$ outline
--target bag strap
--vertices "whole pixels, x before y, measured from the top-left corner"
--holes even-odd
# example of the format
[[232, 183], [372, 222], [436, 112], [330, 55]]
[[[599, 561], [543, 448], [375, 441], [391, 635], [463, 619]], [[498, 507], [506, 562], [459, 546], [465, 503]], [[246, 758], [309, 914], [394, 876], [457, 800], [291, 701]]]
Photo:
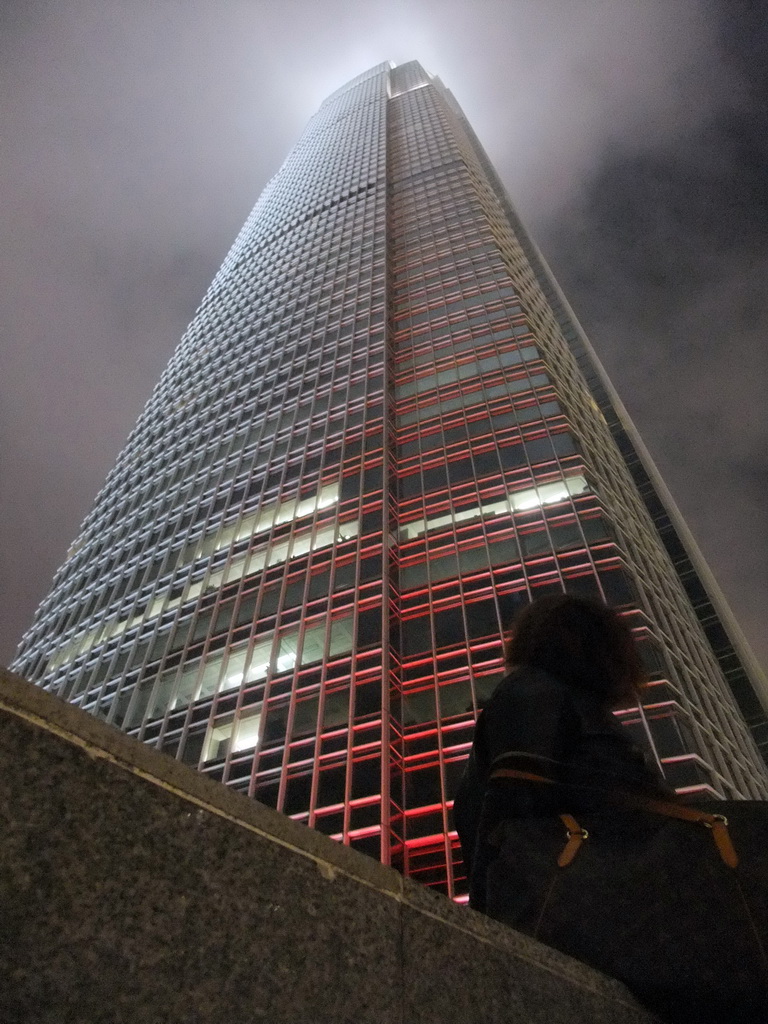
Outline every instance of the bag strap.
[[728, 820], [724, 815], [709, 813], [681, 803], [653, 798], [638, 794], [619, 792], [617, 795], [622, 803], [675, 819], [700, 823], [710, 829], [720, 857], [727, 866], [734, 868], [738, 866], [739, 860], [728, 830]]
[[[727, 866], [734, 868], [738, 866], [739, 859], [728, 831], [728, 819], [723, 815], [709, 813], [681, 803], [623, 791], [601, 790], [601, 794], [610, 802], [619, 807], [628, 807], [646, 811], [675, 819], [699, 823], [710, 829], [720, 857]], [[530, 772], [506, 768], [500, 768], [491, 772], [489, 779], [508, 778], [550, 785], [559, 785], [555, 780]], [[561, 815], [568, 831], [568, 843], [561, 857], [571, 848], [572, 852], [566, 863], [570, 863], [578, 850], [581, 840], [576, 839], [576, 845], [571, 847], [571, 832], [583, 832], [572, 817], [568, 823], [565, 816]]]
[[572, 862], [579, 851], [584, 841], [588, 840], [589, 832], [585, 829], [581, 828], [576, 820], [570, 814], [561, 814], [560, 817], [566, 827], [566, 844], [558, 858], [557, 862], [559, 867], [566, 867]]
[[489, 776], [489, 780], [508, 777], [520, 780], [530, 781], [552, 785], [559, 785], [556, 781], [547, 777], [533, 773], [515, 769], [508, 769], [500, 768], [492, 771]]

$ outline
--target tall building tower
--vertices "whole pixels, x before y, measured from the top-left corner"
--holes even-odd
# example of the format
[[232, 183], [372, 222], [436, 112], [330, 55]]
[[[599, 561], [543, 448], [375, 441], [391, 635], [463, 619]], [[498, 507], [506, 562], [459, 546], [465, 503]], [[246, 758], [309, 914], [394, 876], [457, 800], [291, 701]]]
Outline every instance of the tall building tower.
[[593, 354], [451, 94], [416, 63], [374, 67], [328, 98], [257, 203], [145, 408], [20, 648], [14, 668], [34, 681], [199, 770], [456, 897], [464, 891], [463, 872], [448, 814], [478, 711], [501, 675], [501, 630], [518, 607], [539, 595], [562, 591], [599, 596], [623, 611], [640, 640], [651, 679], [640, 707], [623, 709], [619, 717], [681, 792], [768, 798], [768, 775], [756, 742], [766, 740], [766, 697], [719, 597]]

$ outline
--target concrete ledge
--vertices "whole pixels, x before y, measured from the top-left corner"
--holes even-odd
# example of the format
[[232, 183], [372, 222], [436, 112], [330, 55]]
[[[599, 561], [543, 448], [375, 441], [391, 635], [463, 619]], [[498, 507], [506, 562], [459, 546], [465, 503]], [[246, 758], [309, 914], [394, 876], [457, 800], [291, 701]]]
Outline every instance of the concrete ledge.
[[386, 867], [212, 781], [7, 672], [0, 669], [0, 812], [2, 816], [0, 1020], [47, 1024], [109, 1022], [203, 1024], [260, 1022], [436, 1022], [601, 1022], [641, 1024], [653, 1020], [616, 981], [423, 888]]

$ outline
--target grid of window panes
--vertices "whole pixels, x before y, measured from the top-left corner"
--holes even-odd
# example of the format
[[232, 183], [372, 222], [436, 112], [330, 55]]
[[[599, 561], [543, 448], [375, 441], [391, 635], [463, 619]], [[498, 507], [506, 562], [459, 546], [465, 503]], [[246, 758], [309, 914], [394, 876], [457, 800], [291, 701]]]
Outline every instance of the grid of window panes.
[[382, 639], [383, 387], [385, 337], [385, 121], [386, 65], [328, 99], [260, 200], [204, 300], [105, 486], [22, 649], [18, 667], [69, 700], [230, 785], [378, 856], [380, 845]]
[[[709, 593], [712, 583], [703, 584], [709, 572], [690, 537], [684, 544], [682, 538], [688, 533], [672, 499], [664, 496], [665, 489], [646, 453], [641, 457], [642, 442], [629, 422], [590, 344], [542, 257], [513, 209], [496, 173], [480, 151], [478, 155], [523, 253], [585, 378], [591, 395], [604, 417], [622, 458], [651, 517], [655, 532], [661, 539], [708, 641], [765, 762], [768, 763], [768, 705], [764, 681], [750, 651], [745, 650], [738, 626], [722, 598]], [[472, 136], [471, 128], [459, 112], [464, 129]]]
[[650, 675], [642, 707], [624, 709], [620, 716], [679, 790], [768, 797], [768, 783], [745, 725], [585, 378], [516, 233], [516, 222], [485, 155], [449, 93], [416, 63], [376, 67], [327, 99], [250, 215], [155, 390], [20, 649], [16, 669], [67, 699], [208, 774], [461, 900], [465, 886], [449, 812], [478, 709], [501, 676], [501, 630], [521, 603], [554, 590], [601, 596], [627, 616], [640, 640]]
[[[619, 545], [636, 589], [637, 611], [643, 617], [648, 634], [647, 656], [656, 686], [650, 689], [654, 698], [637, 727], [642, 726], [669, 780], [681, 790], [692, 792], [702, 789], [725, 795], [765, 795], [766, 773], [755, 744], [734, 701], [733, 694], [650, 517], [641, 496], [597, 403], [601, 396], [591, 391], [597, 374], [583, 371], [588, 353], [567, 336], [545, 291], [552, 296], [549, 274], [517, 218], [495, 174], [464, 117], [447, 93], [448, 105], [456, 117], [457, 137], [465, 136], [464, 151], [475, 178], [479, 196], [523, 300], [546, 363], [556, 370], [557, 390], [584, 456], [590, 481], [611, 518]], [[662, 700], [662, 681], [668, 700]], [[674, 750], [681, 741], [685, 750]]]
[[[389, 229], [391, 372], [394, 406], [390, 438], [397, 478], [391, 489], [398, 524], [392, 559], [390, 672], [392, 732], [391, 823], [395, 860], [409, 874], [460, 899], [466, 886], [449, 814], [478, 711], [502, 672], [500, 630], [520, 605], [543, 593], [565, 591], [601, 597], [624, 611], [642, 644], [651, 677], [642, 707], [625, 710], [620, 716], [679, 790], [707, 794], [764, 794], [744, 729], [711, 658], [699, 658], [702, 638], [692, 617], [678, 626], [679, 607], [685, 600], [676, 581], [663, 589], [670, 568], [645, 516], [635, 529], [616, 530], [615, 520], [644, 513], [601, 418], [597, 422], [586, 385], [545, 305], [466, 135], [442, 89], [410, 67], [394, 71], [389, 112]], [[693, 708], [679, 682], [680, 667], [668, 664], [667, 651], [678, 652], [692, 678], [690, 692], [705, 691]], [[710, 700], [708, 672], [715, 680], [716, 701]]]
[[[702, 685], [719, 691], [724, 677], [762, 755], [763, 763], [768, 763], [768, 699], [761, 673], [721, 595], [712, 596], [704, 585], [708, 570], [694, 542], [681, 539], [687, 532], [671, 497], [663, 498], [664, 486], [646, 453], [641, 457], [642, 444], [612, 388], [590, 344], [545, 262], [514, 209], [497, 174], [484, 153], [466, 119], [450, 95], [445, 94], [480, 163], [486, 186], [490, 184], [506, 225], [512, 229], [515, 244], [507, 247], [510, 264], [527, 271], [522, 280], [533, 274], [538, 294], [531, 295], [532, 307], [546, 299], [540, 321], [555, 320], [584, 378], [590, 399], [584, 422], [586, 428], [595, 423], [595, 411], [603, 416], [620, 454], [623, 469], [628, 469], [635, 486], [627, 496], [630, 507], [640, 497], [652, 520], [652, 547], [659, 536], [671, 560], [676, 576], [683, 585], [687, 600], [678, 592], [666, 614], [688, 618], [692, 607], [721, 671], [708, 659], [703, 674], [694, 680], [696, 688]], [[695, 648], [701, 648], [702, 633], [696, 630], [686, 641]], [[563, 361], [556, 346], [553, 359]], [[616, 461], [616, 450], [611, 448], [609, 458]], [[668, 576], [670, 566], [667, 562], [662, 575]]]

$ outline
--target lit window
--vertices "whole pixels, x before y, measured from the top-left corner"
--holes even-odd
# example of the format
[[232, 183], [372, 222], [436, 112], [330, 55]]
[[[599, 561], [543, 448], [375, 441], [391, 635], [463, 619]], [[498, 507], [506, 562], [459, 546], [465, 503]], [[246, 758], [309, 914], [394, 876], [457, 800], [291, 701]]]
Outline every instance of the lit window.
[[229, 753], [235, 753], [254, 748], [258, 745], [261, 716], [261, 707], [256, 711], [248, 712], [238, 719], [225, 724], [210, 727], [205, 741], [203, 757], [204, 761], [214, 760], [224, 757]]
[[511, 493], [504, 500], [481, 506], [477, 506], [425, 520], [419, 520], [405, 524], [399, 531], [398, 537], [399, 543], [404, 543], [430, 532], [450, 525], [498, 515], [507, 515], [514, 511], [522, 511], [558, 502], [572, 495], [584, 493], [588, 488], [586, 479], [582, 476], [573, 476], [560, 481]]

